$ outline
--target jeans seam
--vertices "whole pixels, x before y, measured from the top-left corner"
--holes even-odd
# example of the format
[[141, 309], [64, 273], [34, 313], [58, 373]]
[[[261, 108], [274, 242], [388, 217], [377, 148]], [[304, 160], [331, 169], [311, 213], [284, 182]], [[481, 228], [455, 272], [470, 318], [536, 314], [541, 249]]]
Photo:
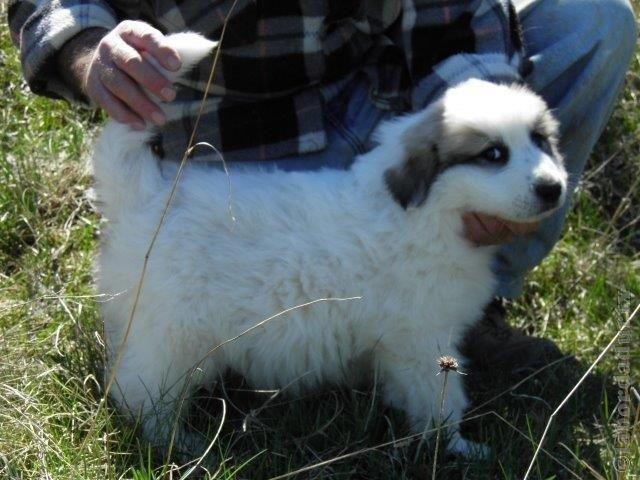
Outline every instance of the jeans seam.
[[332, 114], [327, 112], [325, 115], [328, 121], [337, 131], [351, 147], [356, 155], [362, 154], [366, 152], [365, 146], [357, 137], [353, 132], [341, 122]]

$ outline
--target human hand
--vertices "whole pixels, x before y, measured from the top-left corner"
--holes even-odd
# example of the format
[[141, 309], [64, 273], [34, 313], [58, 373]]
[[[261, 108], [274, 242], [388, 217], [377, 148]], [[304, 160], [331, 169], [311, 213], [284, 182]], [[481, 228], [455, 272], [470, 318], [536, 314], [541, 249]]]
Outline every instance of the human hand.
[[169, 71], [177, 71], [180, 66], [180, 59], [177, 52], [166, 43], [164, 35], [158, 30], [142, 21], [125, 20], [101, 38], [86, 65], [81, 87], [84, 94], [97, 105], [101, 107], [116, 121], [128, 124], [137, 129], [144, 129], [147, 121], [160, 125], [166, 120], [161, 108], [145, 93], [145, 89], [166, 102], [175, 99], [175, 91], [170, 81], [148, 60], [150, 56], [161, 66]]
[[536, 230], [539, 226], [539, 222], [521, 223], [509, 221], [485, 214], [474, 212], [467, 212], [462, 215], [465, 238], [477, 246], [499, 245], [511, 241], [514, 236], [527, 234]]

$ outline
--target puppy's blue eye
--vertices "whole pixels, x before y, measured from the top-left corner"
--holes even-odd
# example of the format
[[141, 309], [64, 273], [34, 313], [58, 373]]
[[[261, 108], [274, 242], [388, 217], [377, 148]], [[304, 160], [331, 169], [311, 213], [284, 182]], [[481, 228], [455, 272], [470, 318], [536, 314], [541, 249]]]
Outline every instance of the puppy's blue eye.
[[498, 164], [505, 164], [508, 160], [508, 151], [505, 146], [495, 145], [486, 149], [480, 153], [479, 157], [488, 162]]

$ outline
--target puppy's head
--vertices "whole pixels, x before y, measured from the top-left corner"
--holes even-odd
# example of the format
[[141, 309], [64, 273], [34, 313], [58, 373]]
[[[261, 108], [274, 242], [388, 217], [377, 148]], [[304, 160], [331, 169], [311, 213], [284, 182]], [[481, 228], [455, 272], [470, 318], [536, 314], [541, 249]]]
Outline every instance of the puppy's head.
[[567, 188], [567, 175], [557, 148], [558, 127], [542, 99], [523, 87], [500, 85], [478, 80], [470, 80], [448, 90], [442, 98], [410, 121], [400, 136], [400, 143], [405, 152], [402, 163], [386, 172], [385, 179], [388, 188], [395, 200], [405, 208], [419, 206], [431, 195], [437, 195], [440, 202], [448, 207], [479, 212], [514, 221], [533, 221], [544, 217], [559, 207], [565, 200]]

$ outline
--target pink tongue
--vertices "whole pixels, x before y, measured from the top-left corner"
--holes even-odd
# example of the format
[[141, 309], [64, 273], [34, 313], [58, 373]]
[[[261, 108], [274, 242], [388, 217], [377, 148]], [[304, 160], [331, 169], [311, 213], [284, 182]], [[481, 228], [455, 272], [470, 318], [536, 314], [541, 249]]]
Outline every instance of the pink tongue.
[[490, 235], [495, 235], [498, 231], [502, 229], [507, 228], [503, 220], [496, 217], [482, 217], [476, 214], [475, 213], [476, 218], [482, 226], [486, 233]]

